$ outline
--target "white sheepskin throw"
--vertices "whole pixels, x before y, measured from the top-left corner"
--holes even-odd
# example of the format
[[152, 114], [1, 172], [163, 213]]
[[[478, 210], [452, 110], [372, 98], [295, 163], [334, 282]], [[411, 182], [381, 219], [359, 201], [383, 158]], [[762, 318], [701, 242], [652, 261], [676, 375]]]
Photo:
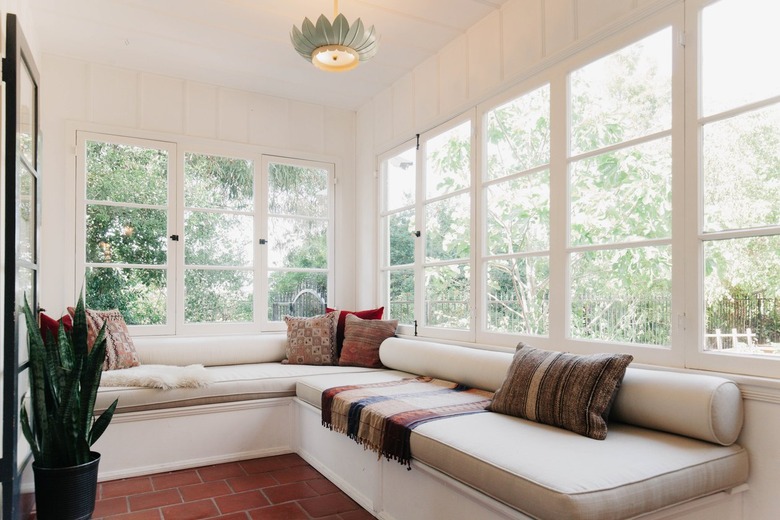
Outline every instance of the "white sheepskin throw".
[[101, 386], [114, 387], [135, 386], [157, 388], [165, 390], [175, 388], [195, 388], [207, 386], [213, 382], [211, 375], [200, 363], [187, 366], [159, 365], [142, 365], [125, 369], [104, 371], [101, 377]]

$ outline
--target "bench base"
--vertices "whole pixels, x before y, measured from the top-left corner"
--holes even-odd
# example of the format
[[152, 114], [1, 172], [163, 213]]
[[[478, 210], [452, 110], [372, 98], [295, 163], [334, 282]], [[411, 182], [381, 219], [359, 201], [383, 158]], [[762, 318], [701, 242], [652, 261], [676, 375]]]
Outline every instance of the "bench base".
[[[295, 449], [305, 460], [340, 488], [354, 500], [377, 517], [386, 520], [423, 520], [433, 518], [464, 519], [527, 520], [531, 518], [465, 485], [422, 463], [413, 460], [411, 472], [396, 462], [378, 458], [374, 452], [364, 450], [345, 435], [333, 432], [321, 426], [321, 410], [295, 398], [294, 411], [296, 442]], [[738, 520], [742, 518], [742, 487], [729, 492], [722, 492], [640, 516], [641, 520]]]
[[116, 414], [110, 426], [94, 446], [94, 450], [102, 453], [99, 479], [103, 481], [255, 458], [292, 452], [291, 439], [292, 397], [278, 398]]

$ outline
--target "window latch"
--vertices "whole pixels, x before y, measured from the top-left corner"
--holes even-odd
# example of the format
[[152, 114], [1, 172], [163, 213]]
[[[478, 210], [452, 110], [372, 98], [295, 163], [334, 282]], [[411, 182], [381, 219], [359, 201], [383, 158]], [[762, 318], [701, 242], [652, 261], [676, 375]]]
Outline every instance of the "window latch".
[[263, 238], [259, 239], [259, 245], [263, 245], [267, 244], [267, 240]]
[[419, 238], [421, 235], [421, 231], [417, 230], [418, 231], [414, 231], [413, 234], [414, 236]]
[[177, 234], [173, 234], [172, 236], [171, 234], [169, 238], [173, 241], [179, 241], [179, 235]]

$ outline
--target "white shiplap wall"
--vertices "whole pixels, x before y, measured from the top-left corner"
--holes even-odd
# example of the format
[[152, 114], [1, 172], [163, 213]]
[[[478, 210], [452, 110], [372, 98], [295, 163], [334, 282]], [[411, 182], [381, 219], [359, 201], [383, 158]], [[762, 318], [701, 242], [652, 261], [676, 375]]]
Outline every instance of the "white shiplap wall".
[[355, 304], [354, 206], [355, 136], [355, 112], [193, 82], [132, 70], [96, 64], [48, 54], [43, 56], [41, 67], [45, 80], [42, 98], [42, 125], [45, 133], [43, 151], [43, 237], [41, 295], [43, 304], [56, 314], [72, 303], [76, 291], [74, 237], [75, 209], [75, 129], [82, 128], [162, 140], [181, 138], [191, 139], [207, 146], [242, 146], [258, 152], [335, 162], [338, 181], [336, 188], [336, 272], [335, 305], [351, 309]]

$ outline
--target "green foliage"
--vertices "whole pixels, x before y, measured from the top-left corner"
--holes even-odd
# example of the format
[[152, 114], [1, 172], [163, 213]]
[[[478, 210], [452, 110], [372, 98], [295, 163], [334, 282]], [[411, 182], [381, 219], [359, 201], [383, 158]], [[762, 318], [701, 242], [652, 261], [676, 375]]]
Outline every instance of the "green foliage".
[[84, 464], [91, 460], [90, 447], [98, 440], [109, 424], [117, 405], [118, 399], [95, 420], [94, 407], [106, 353], [105, 325], [101, 329], [94, 343], [92, 350], [88, 352], [86, 315], [83, 300], [80, 296], [75, 313], [72, 333], [67, 333], [61, 323], [57, 338], [46, 332], [45, 340], [25, 297], [24, 310], [28, 332], [30, 383], [29, 401], [32, 414], [28, 414], [25, 397], [21, 411], [21, 424], [23, 433], [29, 444], [36, 462], [40, 467], [59, 468]]

